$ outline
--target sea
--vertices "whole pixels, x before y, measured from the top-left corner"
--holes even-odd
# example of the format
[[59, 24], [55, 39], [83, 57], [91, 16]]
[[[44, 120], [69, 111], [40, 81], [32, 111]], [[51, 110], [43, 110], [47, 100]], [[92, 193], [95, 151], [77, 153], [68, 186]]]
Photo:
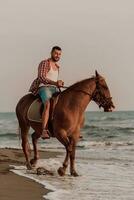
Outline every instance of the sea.
[[[61, 166], [65, 156], [65, 148], [54, 138], [45, 141], [40, 139], [38, 145], [39, 149], [52, 151], [61, 152], [60, 156], [54, 158], [44, 159], [40, 159], [38, 163], [38, 167], [43, 166], [47, 169], [52, 171], [54, 175], [38, 175], [27, 170], [25, 166], [13, 166], [12, 171], [17, 174], [32, 179], [41, 184], [52, 191], [43, 197], [49, 200], [95, 200], [134, 200], [134, 111], [119, 111], [107, 113], [103, 112], [95, 112], [87, 111], [85, 114], [85, 124], [81, 131], [83, 138], [78, 142], [76, 150], [76, 170], [79, 175], [78, 177], [72, 177], [69, 173], [69, 169], [64, 177], [60, 177], [57, 172], [57, 169]], [[0, 148], [6, 147], [21, 148], [21, 142], [18, 133], [18, 124], [15, 113], [0, 113]], [[29, 135], [30, 144], [31, 142], [31, 136], [32, 130], [30, 130]]]

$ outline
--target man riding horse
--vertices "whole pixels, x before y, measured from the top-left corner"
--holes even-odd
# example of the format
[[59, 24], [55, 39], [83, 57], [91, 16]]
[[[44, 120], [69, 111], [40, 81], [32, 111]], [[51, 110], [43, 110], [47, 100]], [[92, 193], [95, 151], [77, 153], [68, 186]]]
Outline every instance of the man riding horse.
[[49, 101], [52, 96], [57, 90], [57, 88], [61, 87], [65, 84], [64, 83], [62, 80], [58, 80], [59, 70], [60, 66], [56, 63], [60, 60], [62, 50], [61, 49], [60, 47], [56, 46], [54, 46], [51, 51], [51, 57], [45, 60], [41, 61], [41, 62], [38, 67], [38, 76], [33, 82], [31, 86], [29, 91], [33, 93], [35, 95], [39, 94], [40, 97], [44, 105], [44, 110], [42, 116], [42, 136], [40, 136], [44, 139], [48, 139], [50, 138], [49, 133], [47, 126], [48, 121], [49, 117], [50, 101]]
[[[56, 99], [56, 103], [52, 114], [52, 120], [50, 120], [50, 126], [47, 127], [47, 124], [49, 116], [49, 108], [51, 109], [49, 100], [53, 93], [55, 93], [58, 87], [62, 87], [64, 84], [64, 82], [58, 79], [59, 68], [57, 64], [60, 58], [61, 54], [61, 48], [57, 47], [53, 47], [51, 54], [51, 58], [45, 60], [40, 63], [38, 71], [38, 77], [34, 81], [31, 86], [30, 90], [32, 93], [27, 94], [21, 98], [17, 104], [16, 109], [16, 113], [18, 120], [20, 133], [22, 141], [22, 145], [23, 151], [25, 156], [27, 169], [31, 169], [36, 165], [39, 158], [39, 154], [37, 146], [38, 139], [42, 136], [44, 138], [49, 138], [48, 129], [49, 129], [53, 137], [57, 138], [60, 143], [63, 144], [66, 150], [66, 155], [62, 166], [58, 170], [59, 175], [64, 176], [70, 160], [70, 174], [73, 176], [77, 176], [78, 174], [75, 169], [75, 158], [76, 146], [80, 136], [81, 127], [83, 126], [84, 118], [84, 114], [85, 110], [90, 102], [93, 101], [100, 107], [101, 107], [107, 112], [111, 111], [114, 106], [110, 92], [108, 86], [104, 77], [102, 77], [96, 70], [94, 76], [90, 77], [73, 84], [63, 91], [62, 91], [58, 97], [58, 102]], [[44, 104], [44, 110], [41, 122], [30, 120], [28, 115], [29, 109], [34, 101], [39, 99], [35, 94], [39, 94]], [[32, 140], [34, 156], [31, 160], [30, 155], [28, 137], [28, 133], [31, 126], [34, 131], [32, 134]], [[52, 129], [49, 128], [52, 127]]]

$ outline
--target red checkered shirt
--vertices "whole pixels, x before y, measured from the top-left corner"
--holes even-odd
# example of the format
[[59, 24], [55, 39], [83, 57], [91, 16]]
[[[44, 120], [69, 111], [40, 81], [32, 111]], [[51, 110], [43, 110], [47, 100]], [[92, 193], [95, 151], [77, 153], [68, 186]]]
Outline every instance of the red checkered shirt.
[[[38, 76], [32, 83], [30, 87], [29, 92], [31, 92], [35, 95], [37, 95], [38, 91], [38, 90], [40, 83], [44, 83], [42, 84], [47, 85], [49, 83], [49, 79], [47, 79], [47, 76], [46, 78], [48, 71], [49, 73], [50, 67], [50, 59], [45, 60], [41, 61], [41, 62], [38, 67]], [[59, 67], [56, 63], [56, 65], [58, 68], [59, 70]]]

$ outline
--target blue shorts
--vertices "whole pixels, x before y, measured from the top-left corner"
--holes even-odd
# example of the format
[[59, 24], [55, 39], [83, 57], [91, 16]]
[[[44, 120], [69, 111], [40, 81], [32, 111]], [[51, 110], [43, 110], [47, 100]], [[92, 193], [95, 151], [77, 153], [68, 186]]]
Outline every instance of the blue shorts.
[[39, 88], [38, 93], [43, 103], [44, 103], [51, 98], [53, 94], [57, 92], [57, 88], [53, 86], [43, 86]]

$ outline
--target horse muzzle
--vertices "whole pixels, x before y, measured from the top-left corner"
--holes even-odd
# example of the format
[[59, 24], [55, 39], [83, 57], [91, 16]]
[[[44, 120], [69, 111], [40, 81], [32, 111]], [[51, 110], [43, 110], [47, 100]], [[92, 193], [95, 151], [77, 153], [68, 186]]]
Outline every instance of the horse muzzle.
[[104, 112], [112, 112], [113, 110], [114, 108], [115, 110], [115, 107], [113, 103], [111, 103], [111, 105], [104, 107]]

